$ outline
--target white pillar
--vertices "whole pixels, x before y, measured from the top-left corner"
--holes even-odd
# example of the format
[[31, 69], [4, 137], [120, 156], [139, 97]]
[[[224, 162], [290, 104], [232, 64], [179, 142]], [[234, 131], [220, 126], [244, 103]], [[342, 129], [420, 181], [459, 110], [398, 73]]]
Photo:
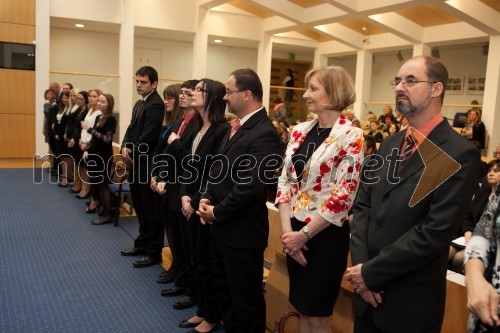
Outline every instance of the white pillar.
[[44, 92], [49, 87], [50, 79], [50, 1], [44, 0], [36, 0], [36, 25], [35, 29], [36, 47], [36, 57], [35, 98], [35, 153], [39, 155], [44, 155], [48, 153], [48, 144], [45, 142], [42, 130], [44, 118], [43, 110]]
[[207, 62], [208, 42], [208, 31], [209, 11], [205, 8], [200, 6], [197, 8], [198, 14], [197, 24], [198, 23], [197, 31], [194, 38], [193, 45], [193, 66], [192, 77], [196, 79], [201, 79], [206, 77]]
[[424, 55], [426, 55], [430, 56], [431, 54], [431, 48], [429, 45], [421, 43], [422, 44], [414, 44], [413, 49], [413, 57]]
[[135, 74], [134, 63], [134, 0], [123, 0], [123, 13], [120, 31], [119, 42], [119, 99], [120, 103], [119, 116], [120, 135], [119, 142], [121, 143], [127, 128], [130, 122], [134, 100], [138, 99], [140, 96], [130, 96], [130, 93], [133, 91]]
[[488, 147], [487, 156], [492, 156], [493, 152], [498, 144], [500, 144], [500, 113], [498, 112], [500, 109], [500, 36], [490, 36], [488, 58], [486, 72], [486, 82], [483, 101], [482, 114], [482, 121], [484, 122], [486, 129], [490, 136]]
[[262, 38], [258, 48], [257, 71], [263, 86], [263, 103], [269, 114], [269, 104], [270, 92], [271, 74], [272, 52], [272, 47], [273, 41], [272, 36], [268, 33], [262, 33]]
[[328, 66], [328, 57], [322, 54], [320, 54], [320, 52], [318, 48], [316, 48], [314, 53], [314, 57], [313, 68]]
[[371, 85], [372, 71], [373, 53], [369, 51], [365, 50], [357, 50], [356, 74], [355, 81], [356, 101], [354, 104], [354, 110], [355, 116], [359, 119], [365, 119], [365, 113], [364, 101], [370, 101], [370, 91]]

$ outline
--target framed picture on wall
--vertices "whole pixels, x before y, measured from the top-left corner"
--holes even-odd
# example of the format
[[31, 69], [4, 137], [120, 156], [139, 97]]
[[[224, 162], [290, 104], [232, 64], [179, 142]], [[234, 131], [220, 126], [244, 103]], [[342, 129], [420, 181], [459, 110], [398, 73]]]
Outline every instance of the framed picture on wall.
[[485, 82], [485, 76], [483, 75], [469, 75], [468, 80], [468, 85], [467, 90], [468, 94], [476, 94], [480, 95], [484, 94]]
[[464, 77], [462, 76], [449, 76], [447, 85], [446, 86], [446, 94], [461, 94], [463, 93], [464, 83]]

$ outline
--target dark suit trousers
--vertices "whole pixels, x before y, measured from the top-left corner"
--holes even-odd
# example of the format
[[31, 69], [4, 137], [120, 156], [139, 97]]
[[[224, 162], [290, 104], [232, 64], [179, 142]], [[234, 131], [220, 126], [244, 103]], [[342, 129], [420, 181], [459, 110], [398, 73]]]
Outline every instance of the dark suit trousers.
[[161, 252], [164, 244], [164, 226], [163, 221], [155, 217], [154, 210], [155, 207], [154, 202], [155, 199], [154, 194], [150, 188], [148, 183], [144, 184], [141, 184], [137, 181], [130, 184], [131, 193], [134, 209], [138, 217], [139, 223], [139, 235], [134, 242], [134, 248], [145, 248], [145, 255], [150, 256], [157, 257], [161, 256]]
[[209, 233], [210, 229], [210, 225], [201, 225], [200, 218], [194, 214], [188, 222], [188, 231], [190, 243], [192, 259], [192, 263], [196, 285], [197, 305], [196, 315], [203, 318], [210, 323], [215, 323], [221, 320], [219, 313], [217, 300], [212, 278], [212, 273], [210, 263], [210, 238]]
[[[189, 254], [186, 254], [186, 247], [189, 252], [189, 246], [188, 242], [183, 242], [183, 237], [182, 235], [187, 233], [187, 223], [180, 211], [174, 211], [169, 209], [168, 214], [168, 218], [171, 228], [172, 243], [169, 245], [176, 254], [178, 271], [175, 282], [175, 286], [183, 288], [189, 288], [190, 278], [188, 270], [188, 263], [190, 259]], [[192, 296], [188, 292], [187, 295]]]
[[[356, 333], [383, 333], [383, 331], [377, 328], [373, 320], [373, 313], [372, 315], [373, 310], [371, 306], [368, 306], [368, 307], [362, 316], [355, 316], [354, 324], [354, 328], [353, 332]], [[404, 329], [401, 330], [404, 331]]]
[[265, 321], [265, 302], [263, 292], [263, 256], [264, 250], [256, 249], [243, 249], [230, 247], [210, 237], [211, 259], [212, 265], [213, 281], [222, 318], [227, 333], [242, 333], [246, 332], [251, 333], [264, 333], [266, 328]]

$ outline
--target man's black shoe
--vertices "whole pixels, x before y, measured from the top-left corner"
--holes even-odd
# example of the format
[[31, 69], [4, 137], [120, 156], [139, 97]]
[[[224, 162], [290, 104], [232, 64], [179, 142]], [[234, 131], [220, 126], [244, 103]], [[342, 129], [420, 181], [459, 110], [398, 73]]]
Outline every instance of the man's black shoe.
[[144, 249], [142, 248], [134, 248], [136, 247], [128, 249], [121, 250], [121, 255], [124, 256], [136, 256], [144, 254]]
[[141, 258], [133, 263], [133, 265], [136, 269], [137, 268], [147, 267], [161, 262], [161, 257], [157, 257], [145, 256]]
[[170, 283], [174, 281], [177, 274], [177, 273], [174, 272], [169, 270], [161, 273], [157, 281], [157, 283], [163, 284], [168, 283]]
[[185, 288], [174, 286], [174, 287], [167, 289], [162, 290], [161, 293], [162, 296], [177, 296], [182, 295], [185, 293], [186, 289], [187, 288]]
[[190, 296], [185, 296], [180, 299], [180, 300], [175, 303], [174, 302], [173, 308], [179, 310], [188, 308], [192, 307], [196, 305], [196, 303], [195, 299]]

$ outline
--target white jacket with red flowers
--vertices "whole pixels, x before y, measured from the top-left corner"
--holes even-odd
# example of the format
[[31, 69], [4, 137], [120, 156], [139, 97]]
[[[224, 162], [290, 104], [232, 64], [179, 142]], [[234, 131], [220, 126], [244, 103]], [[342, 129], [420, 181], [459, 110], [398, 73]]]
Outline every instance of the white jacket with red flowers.
[[297, 183], [298, 178], [292, 162], [292, 157], [305, 139], [309, 131], [313, 129], [319, 120], [302, 123], [294, 127], [286, 151], [282, 173], [278, 181], [278, 189], [275, 204], [284, 203], [290, 203], [292, 208], [291, 216], [306, 223], [310, 222], [314, 214], [320, 214], [323, 218], [340, 227], [347, 218], [348, 212], [354, 200], [359, 181], [360, 172], [363, 155], [363, 130], [353, 126], [351, 122], [342, 115], [340, 115], [333, 126], [330, 134], [322, 144], [318, 147], [304, 167], [301, 183]]

